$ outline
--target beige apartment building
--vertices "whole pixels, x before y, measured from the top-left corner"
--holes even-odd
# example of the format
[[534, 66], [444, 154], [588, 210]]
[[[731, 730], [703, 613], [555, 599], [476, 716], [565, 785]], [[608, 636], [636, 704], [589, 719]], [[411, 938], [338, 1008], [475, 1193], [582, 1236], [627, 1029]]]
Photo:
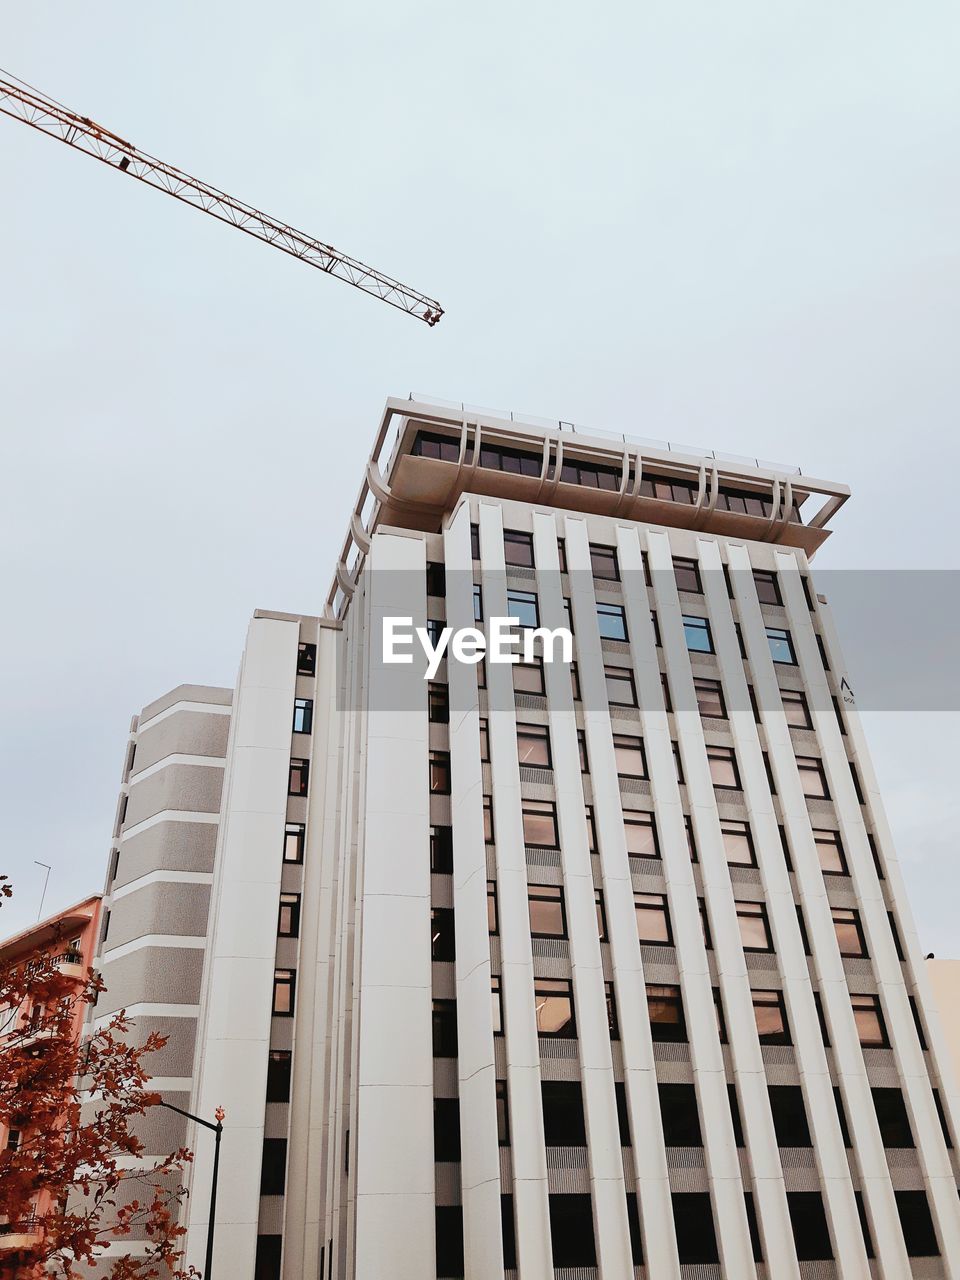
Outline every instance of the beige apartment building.
[[[204, 1116], [226, 1107], [213, 1275], [237, 1280], [636, 1280], [849, 1280], [960, 1277], [956, 1088], [831, 615], [809, 568], [848, 489], [777, 467], [420, 400], [388, 400], [328, 596], [319, 617], [256, 611], [233, 690], [182, 685], [144, 708], [131, 727], [107, 883], [98, 962], [108, 989], [94, 1016], [127, 1006], [142, 1033], [159, 1028], [171, 1038], [153, 1068], [165, 1099]], [[514, 617], [519, 635], [540, 628], [573, 632], [573, 662], [471, 663], [448, 653], [429, 680], [415, 640], [410, 665], [383, 661], [384, 619], [406, 618], [430, 639]], [[185, 1140], [196, 1150], [186, 1222], [189, 1261], [202, 1264], [212, 1153], [208, 1135], [169, 1113], [149, 1118], [149, 1148], [161, 1152]]]

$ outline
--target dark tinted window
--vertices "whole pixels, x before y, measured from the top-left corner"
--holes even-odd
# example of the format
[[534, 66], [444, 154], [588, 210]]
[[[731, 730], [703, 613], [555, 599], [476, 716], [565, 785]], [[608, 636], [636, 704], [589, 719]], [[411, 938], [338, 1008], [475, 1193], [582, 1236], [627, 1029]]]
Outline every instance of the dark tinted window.
[[545, 1145], [550, 1146], [586, 1146], [586, 1131], [580, 1082], [558, 1081], [543, 1081], [541, 1086], [542, 1092]]
[[903, 1096], [900, 1088], [882, 1087], [871, 1090], [883, 1142], [885, 1148], [909, 1148], [915, 1145]]
[[285, 1185], [286, 1139], [275, 1139], [264, 1139], [262, 1161], [260, 1195], [283, 1195]]
[[658, 1087], [665, 1146], [703, 1146], [695, 1089], [692, 1084], [660, 1084]]
[[936, 1256], [940, 1253], [926, 1195], [921, 1189], [913, 1191], [896, 1191], [895, 1196], [908, 1256], [915, 1257]]
[[288, 1102], [290, 1095], [291, 1071], [292, 1057], [290, 1051], [276, 1050], [271, 1050], [269, 1054], [266, 1094], [266, 1102]]
[[439, 1162], [460, 1161], [460, 1120], [458, 1099], [434, 1098], [434, 1159]]
[[462, 1277], [464, 1274], [462, 1206], [436, 1206], [436, 1261], [438, 1277]]
[[596, 1257], [591, 1199], [589, 1194], [550, 1194], [549, 1207], [554, 1268], [596, 1267]]
[[680, 1264], [711, 1264], [719, 1261], [710, 1197], [708, 1193], [674, 1193], [671, 1198], [680, 1260]]
[[808, 1147], [812, 1145], [801, 1088], [797, 1086], [770, 1086], [768, 1090], [777, 1139], [779, 1147]]
[[834, 1258], [822, 1198], [819, 1192], [788, 1192], [787, 1197], [798, 1261], [827, 1260]]

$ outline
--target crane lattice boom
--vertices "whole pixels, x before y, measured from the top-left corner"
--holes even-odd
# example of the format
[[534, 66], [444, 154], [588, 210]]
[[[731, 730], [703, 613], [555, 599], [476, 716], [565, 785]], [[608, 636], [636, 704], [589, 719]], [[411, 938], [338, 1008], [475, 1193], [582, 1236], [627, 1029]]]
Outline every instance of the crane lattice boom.
[[272, 218], [253, 207], [145, 153], [94, 121], [79, 115], [28, 86], [0, 77], [0, 111], [10, 116], [184, 202], [378, 298], [434, 326], [444, 313], [439, 303], [322, 242]]

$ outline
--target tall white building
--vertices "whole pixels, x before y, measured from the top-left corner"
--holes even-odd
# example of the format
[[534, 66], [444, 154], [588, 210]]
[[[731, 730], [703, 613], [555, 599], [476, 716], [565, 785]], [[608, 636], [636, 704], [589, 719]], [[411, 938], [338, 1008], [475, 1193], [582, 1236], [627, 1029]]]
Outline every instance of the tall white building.
[[[226, 1107], [213, 1275], [237, 1280], [502, 1280], [627, 1280], [960, 1277], [956, 1096], [887, 825], [827, 607], [808, 569], [847, 488], [772, 467], [413, 400], [388, 401], [322, 617], [256, 612], [234, 691], [181, 686], [134, 719], [108, 880], [99, 1018], [122, 1006], [171, 1038], [154, 1067], [166, 1099], [205, 1116]], [[383, 620], [392, 616], [437, 633], [503, 618], [574, 632], [573, 664], [444, 661], [428, 681], [418, 645], [411, 666], [382, 661]], [[188, 1260], [202, 1264], [212, 1144], [169, 1113], [151, 1116], [147, 1146], [162, 1151], [185, 1139], [196, 1149], [188, 1211]]]

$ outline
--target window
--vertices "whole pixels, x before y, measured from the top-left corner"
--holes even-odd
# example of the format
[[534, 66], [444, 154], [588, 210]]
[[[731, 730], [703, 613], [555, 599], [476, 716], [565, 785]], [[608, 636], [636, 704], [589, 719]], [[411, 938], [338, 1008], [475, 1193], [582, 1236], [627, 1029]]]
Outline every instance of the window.
[[697, 677], [693, 679], [699, 712], [702, 717], [726, 719], [726, 711], [721, 682], [715, 679]]
[[532, 534], [506, 530], [504, 530], [504, 550], [505, 562], [508, 566], [529, 567], [534, 567], [534, 551]]
[[867, 958], [868, 954], [859, 913], [856, 909], [832, 908], [831, 913], [841, 956], [853, 958]]
[[753, 990], [752, 1000], [759, 1039], [761, 1044], [773, 1044], [786, 1045], [791, 1044], [782, 991], [776, 990]]
[[778, 1146], [799, 1148], [812, 1146], [801, 1087], [794, 1085], [768, 1086], [768, 1091]]
[[819, 758], [797, 756], [796, 760], [804, 797], [830, 799], [829, 792], [822, 762]]
[[574, 700], [581, 700], [581, 694], [578, 669], [576, 662], [572, 662], [570, 666], [572, 693]]
[[483, 606], [482, 589], [480, 585], [475, 583], [472, 588], [474, 622], [479, 623], [483, 621]]
[[814, 829], [813, 835], [821, 869], [824, 874], [837, 875], [847, 875], [848, 871], [840, 838], [839, 832], [827, 830], [818, 830]]
[[458, 1050], [456, 1007], [456, 1000], [434, 999], [432, 1007], [433, 1058], [456, 1058]]
[[507, 1096], [507, 1080], [496, 1080], [496, 1103], [498, 1138], [499, 1146], [505, 1146], [510, 1145], [509, 1114]]
[[589, 550], [593, 577], [601, 580], [620, 581], [620, 576], [616, 548], [590, 544]]
[[[717, 1024], [718, 1036], [721, 1044], [728, 1044], [728, 1038], [721, 992], [719, 988], [712, 988]], [[705, 904], [701, 898], [701, 918], [705, 931], [709, 933], [706, 922]], [[707, 943], [709, 948], [709, 939]]]
[[641, 495], [663, 501], [670, 501], [691, 504], [695, 501], [697, 486], [691, 482], [680, 479], [661, 476], [648, 472], [644, 469], [643, 477], [641, 481], [640, 490]]
[[266, 1102], [288, 1102], [290, 1097], [291, 1074], [292, 1068], [292, 1056], [290, 1051], [278, 1050], [271, 1050], [269, 1054], [266, 1093]]
[[524, 841], [527, 846], [554, 848], [559, 847], [558, 833], [555, 802], [524, 799], [522, 803], [522, 817]]
[[740, 780], [734, 748], [728, 747], [707, 745], [706, 752], [712, 781], [715, 788], [740, 789]]
[[688, 850], [690, 857], [691, 863], [697, 863], [698, 859], [695, 836], [691, 819], [689, 816], [685, 816], [684, 821]]
[[745, 951], [754, 952], [771, 952], [773, 948], [765, 906], [762, 902], [735, 902], [742, 944]]
[[589, 764], [587, 750], [585, 730], [578, 730], [577, 735], [579, 759], [582, 773], [589, 773]]
[[838, 1086], [834, 1086], [833, 1090], [839, 1126], [841, 1131], [842, 1140], [846, 1149], [852, 1149], [852, 1144], [849, 1132], [848, 1124], [841, 1091]]
[[633, 674], [630, 668], [605, 666], [604, 671], [607, 697], [610, 705], [637, 706], [637, 698]]
[[498, 916], [497, 891], [496, 881], [489, 880], [486, 883], [487, 895], [488, 934], [492, 935], [497, 935], [499, 931]]
[[607, 927], [602, 889], [595, 889], [595, 901], [597, 921], [598, 935], [599, 940], [603, 941], [607, 939]]
[[431, 826], [430, 843], [430, 865], [432, 873], [443, 874], [452, 874], [453, 868], [452, 837], [452, 828], [448, 826]]
[[285, 827], [285, 833], [283, 851], [283, 861], [289, 863], [303, 863], [305, 832], [305, 826], [301, 823], [287, 823]]
[[431, 911], [431, 946], [432, 960], [440, 962], [451, 962], [455, 960], [455, 937], [454, 914], [453, 909], [433, 907]]
[[915, 1257], [938, 1256], [940, 1253], [925, 1191], [920, 1190], [895, 1192], [897, 1207], [908, 1256]]
[[280, 1280], [282, 1251], [282, 1236], [258, 1234], [256, 1244], [254, 1280]]
[[517, 724], [517, 733], [519, 761], [521, 766], [552, 768], [549, 732], [547, 725]]
[[285, 1187], [285, 1172], [287, 1139], [265, 1138], [263, 1144], [260, 1195], [283, 1195]]
[[295, 999], [295, 986], [296, 978], [295, 971], [288, 969], [275, 969], [272, 1005], [272, 1015], [277, 1016], [293, 1016]]
[[312, 730], [313, 708], [313, 700], [304, 698], [295, 698], [293, 722], [293, 732], [297, 733], [310, 734]]
[[606, 1007], [608, 1023], [608, 1031], [611, 1042], [620, 1040], [618, 1018], [614, 986], [612, 982], [605, 982], [604, 986]]
[[513, 474], [539, 477], [544, 463], [540, 452], [534, 454], [512, 448], [489, 444], [482, 444], [480, 451], [480, 467], [494, 469]]
[[579, 1081], [542, 1081], [541, 1086], [545, 1145], [567, 1147], [586, 1146], [586, 1131], [581, 1086]]
[[562, 1038], [573, 1038], [576, 1034], [571, 982], [567, 980], [557, 980], [535, 977], [534, 982], [535, 1007], [538, 1035]]
[[754, 582], [760, 604], [781, 605], [782, 601], [777, 575], [775, 572], [767, 570], [753, 570], [753, 576]]
[[427, 595], [441, 597], [445, 596], [446, 590], [445, 567], [443, 563], [435, 562], [428, 562], [426, 566], [426, 589]]
[[691, 593], [702, 594], [703, 590], [697, 561], [694, 559], [674, 557], [673, 562], [674, 573], [678, 591]]
[[686, 646], [689, 651], [693, 652], [714, 653], [709, 622], [705, 617], [683, 615], [682, 619]]
[[644, 1260], [638, 1204], [636, 1192], [626, 1192], [628, 1225], [631, 1249], [631, 1260], [635, 1268], [640, 1267]]
[[814, 990], [813, 995], [822, 1041], [824, 1047], [830, 1047], [831, 1043], [827, 1024], [825, 1012], [820, 991]]
[[953, 1143], [939, 1090], [935, 1088], [932, 1091], [937, 1112], [945, 1143], [948, 1148], [953, 1149]]
[[905, 956], [893, 912], [888, 911], [887, 916], [893, 941], [898, 959], [901, 963], [905, 961]]
[[279, 905], [278, 936], [283, 937], [297, 937], [299, 933], [301, 895], [293, 893], [281, 893]]
[[879, 853], [875, 838], [872, 833], [868, 833], [867, 838], [875, 868], [877, 874], [880, 881], [885, 879]]
[[926, 1052], [928, 1048], [924, 1032], [924, 1028], [916, 998], [911, 995], [908, 998], [914, 1023], [918, 1038], [919, 1043], [922, 1051]]
[[884, 1148], [913, 1148], [915, 1144], [901, 1089], [888, 1087], [875, 1088], [871, 1090]]
[[431, 794], [451, 794], [450, 756], [449, 752], [437, 751], [431, 751], [429, 761], [429, 778]]
[[445, 624], [443, 619], [431, 618], [426, 619], [426, 628], [431, 644], [435, 649], [438, 647], [441, 633]]
[[853, 762], [849, 761], [850, 772], [856, 795], [859, 804], [863, 806], [866, 802], [857, 770]]
[[744, 1148], [745, 1142], [742, 1124], [742, 1120], [736, 1086], [733, 1082], [729, 1082], [727, 1087], [732, 1126], [734, 1132], [735, 1144], [738, 1148]]
[[449, 693], [447, 685], [439, 683], [431, 683], [428, 687], [428, 720], [433, 723], [449, 723]]
[[885, 1048], [890, 1046], [879, 998], [876, 994], [852, 994], [851, 999], [859, 1040], [862, 1047], [874, 1047]]
[[643, 743], [642, 739], [634, 736], [613, 734], [614, 753], [617, 771], [619, 778], [632, 778], [643, 779], [647, 778], [647, 768]]
[[313, 643], [301, 642], [298, 646], [297, 673], [310, 676], [315, 675], [316, 667], [317, 646]]
[[309, 761], [301, 758], [292, 758], [289, 765], [288, 788], [288, 794], [295, 796], [306, 796], [308, 791]]
[[672, 945], [672, 936], [666, 895], [639, 893], [634, 893], [635, 912], [640, 943], [668, 945]]
[[531, 663], [518, 663], [513, 666], [513, 680], [515, 693], [525, 693], [540, 696], [545, 695], [545, 676], [542, 660], [537, 660]]
[[754, 846], [749, 823], [745, 821], [722, 819], [720, 825], [727, 865], [733, 865], [753, 867], [757, 865]]
[[661, 682], [662, 693], [665, 711], [669, 713], [673, 710], [668, 679], [665, 672], [661, 672], [660, 678]]
[[471, 557], [473, 561], [480, 561], [480, 541], [479, 526], [476, 524], [471, 524], [470, 528], [471, 540]]
[[615, 1090], [619, 1132], [621, 1147], [630, 1147], [632, 1143], [630, 1132], [629, 1115], [627, 1104], [626, 1087], [624, 1082], [616, 1081]]
[[549, 1194], [549, 1209], [553, 1262], [555, 1268], [596, 1268], [596, 1256], [591, 1198], [589, 1194]]
[[491, 1012], [493, 1035], [502, 1035], [504, 1031], [501, 977], [494, 974], [491, 978]]
[[481, 718], [479, 721], [479, 731], [480, 757], [482, 762], [490, 762], [489, 724], [487, 719]]
[[484, 796], [482, 805], [484, 841], [489, 844], [494, 842], [493, 805], [492, 796]]
[[699, 1147], [703, 1145], [695, 1088], [692, 1084], [662, 1084], [658, 1086], [660, 1107], [665, 1145], [669, 1147]]
[[567, 573], [568, 569], [567, 565], [565, 537], [557, 537], [557, 544], [559, 568], [561, 573]]
[[439, 1162], [460, 1161], [460, 1126], [459, 1103], [458, 1098], [434, 1098], [434, 1161]]
[[627, 852], [629, 856], [659, 858], [660, 854], [654, 816], [650, 813], [632, 813], [630, 817], [625, 817], [624, 824]]
[[463, 1212], [462, 1205], [436, 1206], [435, 1212], [436, 1260], [436, 1277], [462, 1277], [464, 1272]]
[[658, 621], [657, 616], [655, 611], [651, 610], [650, 615], [651, 624], [654, 635], [655, 647], [662, 647]]
[[563, 889], [559, 886], [539, 885], [530, 885], [528, 889], [528, 904], [531, 935], [535, 937], [544, 937], [567, 938], [567, 930]]
[[819, 633], [815, 633], [815, 638], [817, 645], [820, 658], [823, 666], [826, 671], [830, 670], [823, 638]]
[[685, 1042], [687, 1038], [680, 988], [674, 985], [646, 984], [646, 992], [652, 1039], [656, 1041]]
[[588, 847], [591, 853], [596, 853], [598, 848], [597, 839], [596, 826], [593, 807], [592, 805], [585, 805], [585, 817], [587, 829]]
[[808, 729], [813, 728], [806, 697], [800, 690], [781, 689], [781, 695], [785, 717], [788, 725], [794, 727], [802, 729]]
[[820, 1192], [786, 1192], [798, 1261], [831, 1260], [833, 1256], [830, 1236]]
[[711, 933], [705, 899], [701, 897], [697, 897], [703, 944], [706, 950], [712, 949]]
[[680, 1265], [707, 1265], [719, 1263], [719, 1258], [709, 1192], [674, 1192], [671, 1196]]
[[774, 662], [783, 664], [796, 665], [796, 660], [789, 631], [781, 628], [767, 627], [766, 631], [771, 657]]
[[10, 1151], [16, 1151], [20, 1148], [22, 1137], [22, 1131], [18, 1129], [12, 1128], [8, 1131], [8, 1135], [6, 1149]]
[[628, 641], [628, 635], [624, 607], [619, 605], [604, 603], [597, 603], [597, 613], [600, 638], [622, 641]]
[[423, 431], [419, 431], [416, 436], [411, 451], [412, 455], [430, 459], [447, 461], [458, 462], [460, 454], [460, 440], [451, 436], [445, 436], [438, 433]]
[[509, 590], [507, 594], [507, 617], [518, 619], [521, 628], [535, 628], [539, 626], [539, 614], [536, 594], [532, 592]]

